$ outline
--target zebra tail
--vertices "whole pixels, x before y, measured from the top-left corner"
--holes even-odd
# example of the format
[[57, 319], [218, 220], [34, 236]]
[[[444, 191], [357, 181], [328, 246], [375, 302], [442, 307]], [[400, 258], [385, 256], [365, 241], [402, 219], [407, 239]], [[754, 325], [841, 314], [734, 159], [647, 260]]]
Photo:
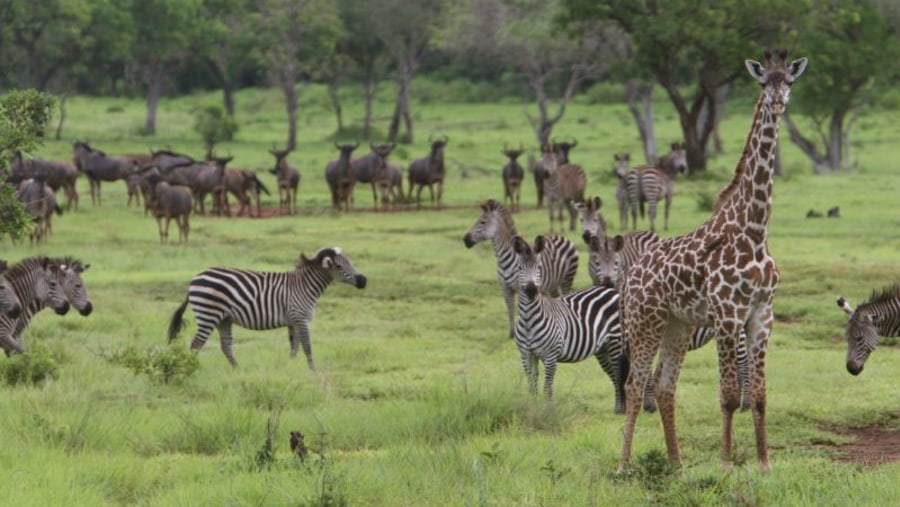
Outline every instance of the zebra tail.
[[185, 298], [184, 302], [176, 309], [171, 319], [168, 332], [168, 343], [172, 343], [177, 337], [179, 333], [184, 326], [183, 316], [189, 299]]

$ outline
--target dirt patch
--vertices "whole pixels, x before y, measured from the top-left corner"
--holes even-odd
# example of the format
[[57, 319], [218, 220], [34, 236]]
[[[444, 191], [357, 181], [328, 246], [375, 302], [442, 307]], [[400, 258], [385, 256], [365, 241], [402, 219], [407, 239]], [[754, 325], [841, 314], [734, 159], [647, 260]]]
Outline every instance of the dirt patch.
[[886, 463], [900, 461], [900, 430], [887, 428], [879, 425], [873, 425], [863, 428], [844, 428], [830, 429], [834, 433], [846, 437], [854, 438], [852, 442], [839, 444], [825, 444], [818, 446], [833, 451], [833, 460], [841, 462], [859, 464], [865, 466], [876, 466]]

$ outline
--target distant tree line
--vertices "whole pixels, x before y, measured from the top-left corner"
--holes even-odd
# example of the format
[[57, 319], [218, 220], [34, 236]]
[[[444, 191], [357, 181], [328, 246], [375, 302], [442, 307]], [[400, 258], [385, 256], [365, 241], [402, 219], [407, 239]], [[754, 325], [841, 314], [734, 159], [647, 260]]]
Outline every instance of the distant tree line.
[[287, 123], [286, 149], [295, 148], [301, 95], [306, 83], [326, 84], [338, 131], [346, 127], [339, 89], [347, 84], [362, 85], [364, 138], [371, 137], [375, 91], [385, 82], [394, 82], [395, 99], [388, 130], [389, 142], [413, 142], [413, 78], [421, 72], [437, 79], [489, 83], [521, 96], [537, 142], [547, 144], [573, 96], [600, 81], [621, 83], [623, 100], [629, 103], [648, 163], [656, 159], [652, 103], [653, 89], [663, 89], [677, 111], [692, 170], [705, 170], [708, 156], [721, 148], [716, 130], [729, 90], [743, 83], [743, 59], [761, 55], [762, 49], [785, 47], [810, 59], [810, 75], [790, 110], [812, 117], [816, 132], [805, 132], [788, 116], [785, 121], [790, 138], [809, 156], [817, 173], [835, 170], [848, 165], [849, 136], [860, 113], [898, 79], [900, 7], [890, 0], [553, 0], [0, 0], [0, 91], [29, 87], [58, 97], [63, 115], [66, 95], [145, 96], [147, 108], [144, 134], [156, 133], [156, 111], [161, 97], [212, 89], [221, 89], [223, 110], [235, 116], [235, 91], [250, 86], [275, 86], [284, 94]]

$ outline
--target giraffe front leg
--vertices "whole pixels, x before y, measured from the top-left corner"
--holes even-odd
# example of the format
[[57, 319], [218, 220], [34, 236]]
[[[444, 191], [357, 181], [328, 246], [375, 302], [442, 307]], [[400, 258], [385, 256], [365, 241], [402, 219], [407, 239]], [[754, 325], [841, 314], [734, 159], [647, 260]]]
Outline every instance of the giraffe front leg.
[[659, 353], [658, 378], [655, 379], [654, 394], [658, 405], [663, 427], [669, 461], [675, 464], [680, 464], [680, 451], [677, 439], [675, 392], [682, 364], [689, 345], [689, 341], [686, 336], [687, 326], [678, 321], [670, 321], [666, 330]]
[[[657, 325], [640, 328], [638, 321], [633, 323], [632, 319], [623, 319], [623, 327], [626, 331], [627, 336], [625, 340], [627, 358], [628, 362], [628, 375], [625, 384], [625, 421], [623, 433], [623, 445], [619, 463], [617, 473], [626, 473], [629, 467], [635, 427], [641, 408], [641, 398], [651, 374], [652, 363], [660, 345], [660, 340], [663, 330]], [[630, 310], [626, 308], [623, 312], [623, 317]]]
[[315, 367], [311, 350], [309, 322], [305, 320], [291, 326], [290, 327], [291, 358], [296, 357], [299, 348], [301, 345], [310, 370], [315, 371]]

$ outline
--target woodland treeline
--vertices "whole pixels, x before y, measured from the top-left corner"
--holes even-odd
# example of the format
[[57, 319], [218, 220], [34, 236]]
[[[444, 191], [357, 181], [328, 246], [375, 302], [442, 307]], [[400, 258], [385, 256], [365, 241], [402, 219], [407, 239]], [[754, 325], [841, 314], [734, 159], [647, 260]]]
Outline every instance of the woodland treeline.
[[784, 120], [791, 139], [808, 155], [816, 172], [837, 170], [848, 166], [848, 142], [855, 122], [867, 107], [900, 107], [900, 96], [889, 93], [900, 77], [900, 2], [889, 0], [32, 0], [0, 0], [0, 90], [34, 89], [56, 97], [61, 115], [70, 94], [145, 97], [147, 108], [144, 135], [154, 135], [159, 99], [200, 90], [221, 89], [223, 111], [235, 115], [235, 92], [243, 87], [276, 86], [284, 93], [288, 149], [296, 145], [300, 95], [307, 83], [326, 84], [339, 133], [345, 126], [341, 89], [352, 84], [365, 105], [361, 137], [370, 138], [375, 92], [388, 85], [396, 100], [387, 130], [388, 141], [411, 142], [414, 138], [415, 76], [426, 76], [438, 81], [464, 80], [481, 92], [466, 99], [490, 102], [502, 97], [521, 97], [537, 142], [547, 142], [573, 97], [600, 83], [620, 86], [644, 143], [645, 159], [654, 161], [657, 149], [653, 128], [652, 93], [665, 93], [678, 113], [692, 170], [704, 170], [708, 155], [717, 149], [716, 124], [732, 86], [742, 86], [744, 58], [762, 59], [763, 48], [788, 48], [794, 56], [810, 57], [809, 76], [790, 110], [813, 120], [805, 133], [788, 115]]

